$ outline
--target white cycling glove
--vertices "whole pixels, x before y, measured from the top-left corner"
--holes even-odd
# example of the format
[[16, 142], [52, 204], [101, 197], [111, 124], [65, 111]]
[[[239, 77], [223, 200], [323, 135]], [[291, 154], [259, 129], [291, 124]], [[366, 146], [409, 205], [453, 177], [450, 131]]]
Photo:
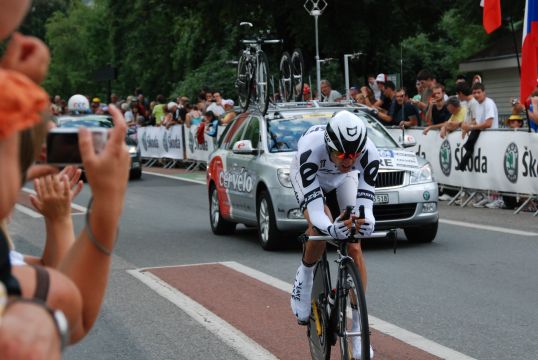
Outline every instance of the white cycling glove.
[[[358, 232], [360, 235], [367, 236], [371, 235], [374, 230], [375, 224], [375, 218], [373, 214], [372, 208], [366, 207], [364, 207], [364, 218], [365, 222], [360, 227]], [[355, 216], [359, 217], [361, 214], [357, 210], [356, 208], [355, 212]]]
[[341, 219], [342, 215], [338, 216], [340, 217], [337, 217], [333, 224], [328, 227], [327, 230], [330, 236], [334, 238], [335, 239], [340, 240], [347, 239], [350, 235], [350, 231], [348, 227], [344, 224], [344, 220]]

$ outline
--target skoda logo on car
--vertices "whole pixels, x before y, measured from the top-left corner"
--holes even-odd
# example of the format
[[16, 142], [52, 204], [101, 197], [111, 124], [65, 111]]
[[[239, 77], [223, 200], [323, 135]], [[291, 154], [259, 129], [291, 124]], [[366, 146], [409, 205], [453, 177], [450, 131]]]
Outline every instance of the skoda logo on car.
[[516, 183], [518, 178], [518, 156], [519, 158], [518, 148], [516, 144], [512, 142], [508, 146], [505, 152], [504, 157], [504, 171], [507, 178], [511, 183]]
[[452, 156], [451, 155], [451, 148], [450, 144], [448, 140], [445, 140], [442, 144], [440, 148], [439, 157], [439, 163], [442, 171], [445, 176], [449, 176], [451, 171]]

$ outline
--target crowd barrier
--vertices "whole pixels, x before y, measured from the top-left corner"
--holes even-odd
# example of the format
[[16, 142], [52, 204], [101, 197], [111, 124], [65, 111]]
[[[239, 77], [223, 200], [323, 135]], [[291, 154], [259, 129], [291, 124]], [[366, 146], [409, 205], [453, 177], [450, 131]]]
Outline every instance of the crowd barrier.
[[[407, 149], [431, 162], [435, 179], [439, 184], [451, 187], [519, 194], [525, 194], [534, 199], [538, 193], [538, 133], [531, 133], [509, 129], [493, 129], [482, 131], [475, 146], [474, 152], [466, 171], [457, 170], [465, 151], [463, 147], [465, 142], [459, 130], [451, 133], [443, 140], [439, 135], [439, 131], [431, 130], [427, 135], [423, 135], [423, 128], [417, 128], [402, 130], [396, 127], [387, 129], [396, 140], [411, 134], [416, 141], [416, 146]], [[177, 125], [168, 129], [161, 127], [143, 127], [138, 129], [138, 142], [142, 157], [148, 159], [171, 159], [175, 161], [186, 161], [196, 164], [205, 164], [214, 148], [213, 139], [204, 133], [204, 143], [198, 143], [198, 124], [188, 128], [183, 125]], [[219, 137], [226, 126], [220, 126], [218, 131]]]

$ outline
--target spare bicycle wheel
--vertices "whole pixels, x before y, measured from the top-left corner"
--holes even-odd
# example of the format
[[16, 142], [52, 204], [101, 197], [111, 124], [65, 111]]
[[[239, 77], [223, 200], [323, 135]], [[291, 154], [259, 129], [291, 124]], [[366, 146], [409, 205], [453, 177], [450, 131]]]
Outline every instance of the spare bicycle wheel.
[[279, 90], [282, 101], [287, 102], [291, 101], [292, 95], [292, 80], [291, 71], [290, 56], [288, 52], [284, 52], [281, 58], [279, 67], [280, 73]]
[[268, 61], [264, 51], [257, 51], [255, 81], [256, 79], [255, 87], [256, 93], [255, 97], [257, 102], [258, 108], [263, 115], [265, 115], [267, 111], [269, 103]]
[[251, 87], [252, 77], [250, 67], [247, 61], [245, 54], [242, 53], [239, 58], [238, 65], [236, 84], [237, 89], [238, 93], [239, 104], [242, 110], [245, 111], [247, 110], [250, 102], [251, 93], [252, 85]]
[[303, 90], [304, 82], [303, 78], [304, 70], [304, 62], [302, 53], [300, 49], [295, 49], [292, 55], [291, 60], [292, 84], [293, 93], [293, 97], [294, 101], [303, 101]]

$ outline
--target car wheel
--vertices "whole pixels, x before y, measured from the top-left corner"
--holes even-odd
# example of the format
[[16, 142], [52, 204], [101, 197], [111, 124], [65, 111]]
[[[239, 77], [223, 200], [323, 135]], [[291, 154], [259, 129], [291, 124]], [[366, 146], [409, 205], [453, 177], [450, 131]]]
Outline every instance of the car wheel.
[[275, 250], [281, 245], [284, 237], [283, 233], [277, 229], [274, 210], [271, 199], [268, 192], [262, 191], [259, 195], [257, 203], [257, 210], [258, 232], [260, 244], [264, 250]]
[[130, 174], [129, 179], [132, 180], [137, 180], [141, 179], [142, 174], [142, 170], [140, 169], [136, 169], [138, 170], [131, 171]]
[[413, 228], [404, 228], [404, 232], [408, 240], [413, 243], [425, 243], [432, 242], [435, 238], [437, 233], [438, 227], [438, 220], [435, 223]]
[[221, 215], [217, 189], [214, 185], [211, 185], [209, 193], [209, 210], [210, 222], [211, 228], [214, 234], [220, 235], [224, 235], [231, 234], [235, 231], [236, 223], [231, 222], [224, 219]]

